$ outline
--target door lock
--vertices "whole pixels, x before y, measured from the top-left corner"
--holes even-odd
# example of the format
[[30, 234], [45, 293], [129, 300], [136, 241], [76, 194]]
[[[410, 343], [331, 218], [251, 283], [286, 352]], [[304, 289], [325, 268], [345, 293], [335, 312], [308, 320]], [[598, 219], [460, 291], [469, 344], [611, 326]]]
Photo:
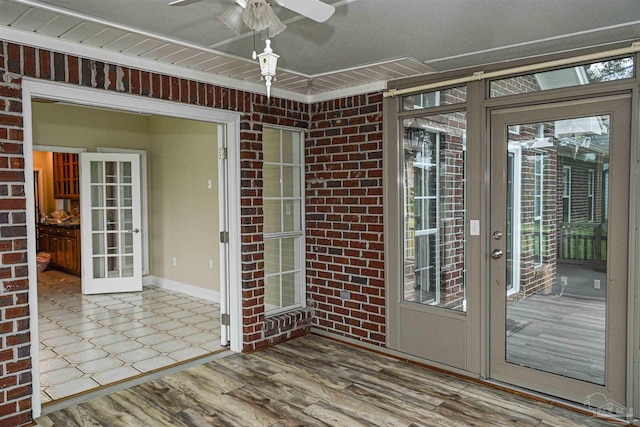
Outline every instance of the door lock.
[[492, 235], [494, 240], [499, 240], [503, 237], [503, 233], [500, 231], [494, 231]]
[[496, 249], [491, 252], [491, 257], [494, 259], [498, 259], [502, 258], [503, 254], [503, 251], [500, 249]]

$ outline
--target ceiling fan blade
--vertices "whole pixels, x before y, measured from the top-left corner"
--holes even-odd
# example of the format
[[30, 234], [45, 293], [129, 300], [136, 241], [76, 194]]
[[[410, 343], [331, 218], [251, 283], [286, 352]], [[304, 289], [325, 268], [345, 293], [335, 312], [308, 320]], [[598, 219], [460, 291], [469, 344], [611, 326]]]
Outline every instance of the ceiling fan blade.
[[335, 11], [335, 7], [319, 0], [275, 0], [277, 4], [293, 11], [299, 14], [309, 18], [317, 22], [323, 22], [330, 18]]
[[200, 1], [202, 0], [174, 0], [169, 3], [169, 6], [184, 6], [189, 5]]

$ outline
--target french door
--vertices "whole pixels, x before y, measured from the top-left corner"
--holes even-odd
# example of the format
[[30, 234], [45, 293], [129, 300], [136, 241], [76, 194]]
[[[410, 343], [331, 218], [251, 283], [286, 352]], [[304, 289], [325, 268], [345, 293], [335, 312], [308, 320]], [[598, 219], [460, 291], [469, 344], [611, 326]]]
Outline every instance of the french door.
[[142, 291], [142, 242], [140, 230], [141, 226], [141, 199], [139, 155], [135, 154], [105, 153], [80, 153], [80, 180], [82, 259], [82, 293], [89, 294]]
[[626, 406], [627, 368], [627, 309], [630, 124], [630, 96], [616, 96], [577, 102], [494, 111], [491, 115], [490, 228], [490, 290], [490, 378], [594, 407], [609, 403]]

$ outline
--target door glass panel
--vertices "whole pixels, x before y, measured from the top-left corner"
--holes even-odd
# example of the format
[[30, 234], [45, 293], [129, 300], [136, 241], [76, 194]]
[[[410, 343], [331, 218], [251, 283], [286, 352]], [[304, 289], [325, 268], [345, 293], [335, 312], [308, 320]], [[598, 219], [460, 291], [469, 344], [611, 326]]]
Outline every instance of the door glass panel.
[[132, 165], [129, 161], [111, 162], [91, 161], [91, 190], [92, 242], [94, 279], [132, 277], [133, 271], [133, 225], [134, 221], [133, 209]]
[[93, 237], [93, 253], [96, 255], [105, 255], [105, 248], [104, 235], [100, 234], [94, 234]]
[[528, 123], [508, 127], [507, 196], [507, 284], [505, 325], [506, 335], [506, 362], [601, 385], [605, 378], [605, 329], [607, 274], [607, 229], [606, 206], [609, 191], [606, 178], [609, 165], [609, 115], [535, 123]]
[[403, 119], [404, 239], [404, 276], [403, 301], [431, 305], [462, 311], [466, 311], [465, 276], [465, 241], [466, 115], [463, 111], [454, 113]]

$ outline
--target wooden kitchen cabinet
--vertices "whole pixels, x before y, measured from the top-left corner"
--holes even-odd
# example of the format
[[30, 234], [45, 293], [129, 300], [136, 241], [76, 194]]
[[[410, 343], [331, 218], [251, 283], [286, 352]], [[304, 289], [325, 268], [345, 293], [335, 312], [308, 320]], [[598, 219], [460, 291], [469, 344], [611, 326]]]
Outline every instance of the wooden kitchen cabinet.
[[53, 154], [53, 178], [54, 198], [61, 199], [79, 199], [79, 177], [78, 154], [74, 153], [59, 153], [57, 152]]
[[50, 253], [51, 257], [49, 265], [50, 268], [61, 270], [79, 276], [81, 275], [81, 252], [80, 231], [79, 227], [69, 227], [50, 225], [38, 225], [39, 246], [41, 251]]

